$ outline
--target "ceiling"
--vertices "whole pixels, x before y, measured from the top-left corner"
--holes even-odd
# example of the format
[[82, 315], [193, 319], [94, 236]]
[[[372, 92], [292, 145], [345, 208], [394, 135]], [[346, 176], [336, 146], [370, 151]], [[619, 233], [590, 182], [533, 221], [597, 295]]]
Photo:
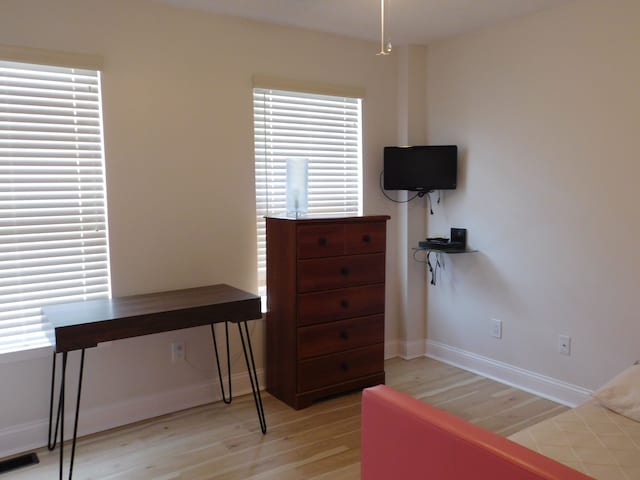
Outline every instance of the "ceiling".
[[[487, 27], [506, 20], [563, 4], [573, 0], [386, 0], [386, 36], [394, 45], [427, 44], [435, 40]], [[304, 28], [369, 40], [380, 41], [380, 0], [155, 0], [177, 6], [204, 10], [279, 24]]]

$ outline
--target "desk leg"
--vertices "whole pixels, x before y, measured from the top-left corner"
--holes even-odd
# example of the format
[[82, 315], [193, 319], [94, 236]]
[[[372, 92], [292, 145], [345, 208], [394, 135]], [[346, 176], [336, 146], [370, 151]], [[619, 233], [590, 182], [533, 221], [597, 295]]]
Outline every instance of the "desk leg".
[[[57, 438], [58, 426], [60, 433], [59, 479], [62, 480], [64, 471], [64, 428], [66, 371], [68, 352], [63, 352], [60, 386], [60, 393], [56, 420], [56, 424], [53, 439], [51, 435], [52, 426], [55, 373], [55, 366], [56, 360], [54, 352], [52, 375], [52, 387], [50, 401], [49, 430], [48, 446], [49, 450], [54, 450], [57, 444]], [[80, 365], [76, 406], [70, 463], [69, 476], [69, 480], [71, 480], [72, 476], [75, 455], [79, 413], [83, 375], [85, 354], [85, 350], [82, 348]]]
[[228, 325], [226, 321], [225, 324], [226, 348], [227, 359], [228, 375], [228, 387], [229, 395], [228, 400], [225, 394], [225, 390], [221, 370], [215, 333], [214, 324], [210, 324], [213, 342], [216, 361], [222, 395], [222, 398], [225, 404], [230, 404], [232, 401], [232, 394], [231, 371], [229, 343]]
[[64, 461], [63, 457], [64, 447], [64, 432], [65, 400], [65, 392], [66, 370], [68, 352], [64, 352], [63, 355], [62, 362], [61, 379], [59, 407], [60, 409], [60, 440], [59, 463], [59, 479], [62, 480], [63, 478], [63, 469]]
[[[260, 393], [257, 374], [252, 347], [249, 334], [248, 326], [246, 321], [238, 323], [238, 327], [243, 349], [244, 355], [251, 384], [255, 404], [262, 433], [266, 434], [267, 429], [265, 415]], [[246, 336], [246, 344], [248, 345], [249, 357], [247, 353], [247, 347], [245, 344], [245, 339], [243, 334], [242, 325], [244, 325]]]
[[54, 351], [53, 356], [52, 366], [51, 387], [50, 400], [49, 417], [48, 440], [47, 446], [49, 451], [53, 451], [57, 444], [57, 439], [60, 417], [61, 419], [61, 403], [59, 398], [58, 402], [58, 406], [55, 427], [55, 429], [52, 437], [53, 413], [55, 382], [56, 362], [57, 355]]
[[[82, 349], [81, 354], [81, 359], [79, 373], [78, 387], [77, 391], [76, 408], [74, 423], [74, 427], [72, 445], [71, 456], [70, 461], [69, 480], [71, 480], [72, 476], [75, 455], [77, 435], [79, 414], [80, 404], [82, 385], [84, 365], [85, 355], [85, 349]], [[62, 445], [62, 438], [61, 443]]]

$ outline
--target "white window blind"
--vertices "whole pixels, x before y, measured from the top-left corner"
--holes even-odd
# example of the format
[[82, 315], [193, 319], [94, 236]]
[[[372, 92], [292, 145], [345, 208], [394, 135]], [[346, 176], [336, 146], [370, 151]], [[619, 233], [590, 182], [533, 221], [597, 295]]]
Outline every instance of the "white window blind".
[[258, 267], [260, 292], [265, 295], [266, 273], [266, 237], [264, 216], [286, 214], [286, 160], [292, 158], [305, 158], [309, 161], [308, 180], [308, 216], [335, 215], [358, 215], [362, 213], [362, 182], [361, 99], [289, 91], [255, 88], [253, 93], [254, 103], [255, 168], [258, 236]]
[[51, 331], [41, 313], [42, 305], [106, 297], [110, 296], [110, 290], [101, 114], [100, 76], [98, 71], [0, 61], [0, 353], [51, 345]]

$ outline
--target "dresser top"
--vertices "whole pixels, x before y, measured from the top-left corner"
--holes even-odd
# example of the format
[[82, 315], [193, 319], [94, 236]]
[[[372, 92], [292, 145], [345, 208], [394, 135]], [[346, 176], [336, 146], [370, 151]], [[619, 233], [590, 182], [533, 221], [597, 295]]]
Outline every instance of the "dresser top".
[[348, 223], [387, 221], [392, 217], [386, 215], [364, 215], [362, 216], [308, 216], [296, 218], [285, 216], [269, 216], [265, 218], [283, 221], [287, 221], [303, 223]]

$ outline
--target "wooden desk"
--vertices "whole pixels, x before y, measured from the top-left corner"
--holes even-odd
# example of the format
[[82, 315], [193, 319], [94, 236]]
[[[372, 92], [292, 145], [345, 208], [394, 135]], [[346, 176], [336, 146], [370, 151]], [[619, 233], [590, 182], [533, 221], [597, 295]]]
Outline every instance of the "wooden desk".
[[[70, 462], [69, 479], [72, 479], [84, 363], [85, 348], [97, 347], [98, 343], [210, 324], [223, 399], [227, 404], [232, 401], [229, 356], [228, 323], [237, 323], [262, 432], [266, 434], [266, 425], [247, 321], [262, 318], [260, 297], [224, 284], [210, 286], [108, 299], [104, 299], [43, 307], [43, 313], [54, 328], [55, 339], [50, 406], [48, 448], [53, 451], [57, 442], [57, 433], [60, 428], [60, 479], [63, 479], [63, 453], [65, 388], [67, 355], [70, 351], [81, 350], [81, 355], [75, 418]], [[215, 323], [225, 323], [229, 391], [229, 399], [225, 397], [214, 327]], [[60, 391], [55, 430], [52, 438], [54, 388], [56, 358], [57, 353], [63, 354]]]

